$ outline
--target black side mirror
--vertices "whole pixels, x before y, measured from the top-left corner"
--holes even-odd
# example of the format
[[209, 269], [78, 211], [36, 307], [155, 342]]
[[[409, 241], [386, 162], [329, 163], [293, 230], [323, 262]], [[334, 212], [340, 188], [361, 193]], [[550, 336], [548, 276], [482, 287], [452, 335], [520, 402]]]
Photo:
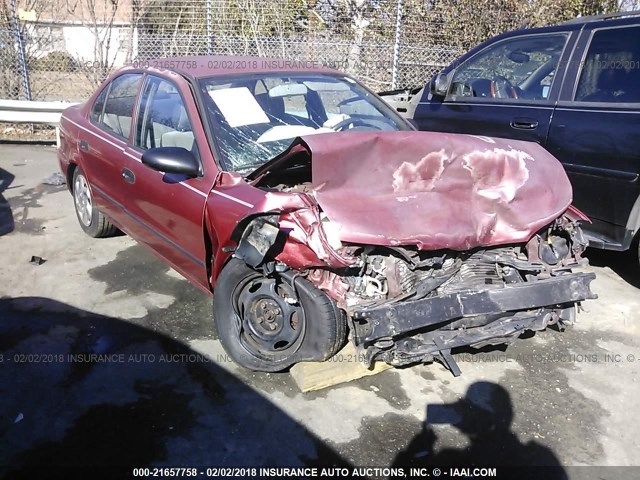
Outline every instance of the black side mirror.
[[435, 78], [431, 81], [430, 86], [430, 90], [432, 95], [440, 97], [446, 97], [449, 89], [450, 83], [450, 74], [442, 73], [438, 73]]
[[172, 173], [185, 175], [189, 177], [195, 177], [199, 175], [200, 169], [199, 164], [195, 156], [190, 151], [180, 147], [157, 147], [145, 151], [142, 156], [142, 163], [155, 170], [166, 173]]

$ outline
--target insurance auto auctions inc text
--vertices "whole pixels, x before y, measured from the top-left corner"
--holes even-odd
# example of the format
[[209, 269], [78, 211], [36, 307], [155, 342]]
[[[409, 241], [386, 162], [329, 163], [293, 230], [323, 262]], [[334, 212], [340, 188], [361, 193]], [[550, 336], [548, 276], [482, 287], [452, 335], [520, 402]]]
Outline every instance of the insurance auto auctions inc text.
[[415, 478], [434, 477], [457, 477], [474, 478], [497, 477], [497, 469], [483, 467], [459, 468], [449, 467], [445, 468], [431, 467], [392, 468], [380, 467], [362, 467], [344, 468], [340, 467], [322, 468], [311, 467], [295, 468], [266, 467], [258, 469], [257, 473], [261, 478], [270, 477], [299, 477], [303, 478], [322, 477], [350, 478], [357, 477]]

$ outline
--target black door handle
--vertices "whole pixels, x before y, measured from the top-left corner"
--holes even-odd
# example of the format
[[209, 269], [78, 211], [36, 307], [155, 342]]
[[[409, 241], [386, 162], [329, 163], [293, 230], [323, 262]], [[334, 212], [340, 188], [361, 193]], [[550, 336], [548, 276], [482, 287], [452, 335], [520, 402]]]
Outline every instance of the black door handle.
[[81, 140], [79, 146], [80, 150], [85, 151], [85, 152], [89, 150], [89, 145], [87, 141], [83, 140]]
[[135, 182], [135, 176], [133, 172], [127, 168], [123, 168], [122, 171], [122, 176], [125, 181], [132, 184]]
[[510, 126], [515, 129], [526, 130], [532, 130], [537, 128], [539, 124], [537, 120], [521, 118], [517, 118], [510, 121]]

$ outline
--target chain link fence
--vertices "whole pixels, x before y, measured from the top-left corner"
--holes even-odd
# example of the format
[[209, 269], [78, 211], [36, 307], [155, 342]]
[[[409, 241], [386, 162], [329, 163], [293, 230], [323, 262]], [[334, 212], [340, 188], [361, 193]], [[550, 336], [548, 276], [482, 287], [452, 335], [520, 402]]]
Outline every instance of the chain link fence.
[[280, 58], [334, 67], [352, 74], [376, 91], [420, 85], [470, 47], [491, 36], [507, 30], [553, 23], [576, 16], [636, 7], [638, 2], [555, 0], [476, 0], [473, 4], [457, 0], [251, 0], [2, 0], [0, 7], [0, 98], [79, 101], [87, 98], [112, 70], [133, 61], [170, 56], [199, 55], [243, 55]]

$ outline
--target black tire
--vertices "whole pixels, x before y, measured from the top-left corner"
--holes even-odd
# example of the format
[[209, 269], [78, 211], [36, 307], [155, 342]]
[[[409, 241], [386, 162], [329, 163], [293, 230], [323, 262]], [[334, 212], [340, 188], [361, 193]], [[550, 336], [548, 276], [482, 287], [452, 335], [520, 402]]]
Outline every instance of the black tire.
[[[255, 334], [256, 330], [250, 327], [254, 324], [256, 315], [241, 315], [241, 308], [247, 304], [241, 300], [250, 295], [256, 295], [255, 303], [264, 299], [256, 293], [250, 293], [253, 287], [272, 281], [248, 266], [240, 259], [232, 259], [223, 269], [218, 279], [214, 292], [213, 313], [219, 338], [225, 350], [235, 362], [248, 369], [257, 371], [272, 372], [283, 371], [299, 361], [323, 361], [334, 355], [344, 345], [346, 337], [346, 320], [344, 314], [330, 297], [305, 279], [290, 272], [284, 273], [276, 282], [281, 282], [277, 288], [284, 287], [290, 291], [292, 282], [295, 282], [295, 293], [299, 300], [297, 308], [301, 309], [303, 316], [297, 315], [296, 326], [299, 336], [282, 350], [257, 345], [254, 340], [260, 334]], [[276, 333], [272, 341], [277, 340]]]
[[77, 167], [74, 171], [73, 176], [71, 192], [72, 192], [77, 219], [82, 229], [90, 236], [96, 238], [102, 238], [117, 235], [119, 231], [96, 207], [93, 200], [90, 186], [81, 168]]

